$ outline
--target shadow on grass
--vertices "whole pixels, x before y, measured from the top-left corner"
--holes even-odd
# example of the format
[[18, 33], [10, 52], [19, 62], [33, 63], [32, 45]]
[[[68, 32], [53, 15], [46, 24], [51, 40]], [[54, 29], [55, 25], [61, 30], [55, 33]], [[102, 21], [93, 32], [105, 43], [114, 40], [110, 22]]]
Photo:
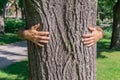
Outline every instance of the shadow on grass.
[[[17, 78], [15, 80], [28, 80], [28, 61], [27, 60], [20, 62], [17, 62], [1, 70], [4, 72], [8, 74], [15, 75], [17, 75]], [[0, 78], [0, 80], [9, 80], [11, 79], [5, 78]], [[21, 78], [22, 78], [23, 79], [21, 79]]]
[[6, 35], [0, 35], [0, 45], [12, 43], [14, 42], [21, 41], [21, 40], [16, 34], [8, 33], [4, 34]]
[[104, 41], [99, 41], [97, 45], [97, 58], [108, 58], [100, 53], [104, 52], [111, 53], [115, 51], [120, 51], [120, 49], [116, 49], [112, 50], [108, 47], [110, 47], [110, 41], [106, 41], [102, 40]]

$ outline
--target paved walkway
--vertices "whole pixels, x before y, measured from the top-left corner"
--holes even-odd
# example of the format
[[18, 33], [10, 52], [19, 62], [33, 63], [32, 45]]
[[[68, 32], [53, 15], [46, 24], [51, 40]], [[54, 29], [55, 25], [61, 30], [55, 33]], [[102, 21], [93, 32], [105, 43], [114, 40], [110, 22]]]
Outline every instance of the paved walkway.
[[2, 45], [2, 47], [0, 44], [0, 69], [9, 65], [13, 63], [13, 62], [17, 62], [22, 60], [26, 58], [27, 58], [27, 52], [26, 41], [21, 41], [23, 42], [18, 42], [6, 45]]

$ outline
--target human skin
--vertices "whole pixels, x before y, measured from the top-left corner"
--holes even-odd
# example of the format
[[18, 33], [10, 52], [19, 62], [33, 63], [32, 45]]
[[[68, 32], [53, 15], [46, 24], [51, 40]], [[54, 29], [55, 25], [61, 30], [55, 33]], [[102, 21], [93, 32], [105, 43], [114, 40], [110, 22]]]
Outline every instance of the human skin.
[[[40, 24], [38, 24], [33, 26], [32, 25], [31, 29], [26, 30], [22, 29], [18, 31], [18, 36], [19, 36], [24, 39], [31, 41], [41, 47], [45, 47], [43, 46], [48, 43], [50, 39], [49, 32], [45, 31], [38, 31], [38, 29], [40, 26]], [[91, 26], [90, 27], [89, 25], [88, 30], [91, 32], [87, 34], [83, 34], [82, 41], [84, 45], [90, 46], [94, 44], [100, 40], [103, 36], [103, 32], [101, 28], [99, 27], [95, 27], [95, 28]]]
[[26, 29], [28, 30], [22, 29], [21, 28], [18, 32], [18, 36], [23, 39], [25, 39], [31, 41], [41, 47], [45, 47], [43, 46], [48, 43], [50, 39], [49, 34], [49, 32], [43, 31], [38, 31], [38, 30], [40, 26], [40, 24], [39, 24], [32, 26], [31, 29]]
[[82, 41], [85, 45], [90, 46], [94, 44], [100, 40], [103, 36], [103, 30], [99, 27], [94, 27], [94, 28], [91, 26], [89, 26], [88, 29], [91, 33], [88, 34], [84, 34], [82, 38]]

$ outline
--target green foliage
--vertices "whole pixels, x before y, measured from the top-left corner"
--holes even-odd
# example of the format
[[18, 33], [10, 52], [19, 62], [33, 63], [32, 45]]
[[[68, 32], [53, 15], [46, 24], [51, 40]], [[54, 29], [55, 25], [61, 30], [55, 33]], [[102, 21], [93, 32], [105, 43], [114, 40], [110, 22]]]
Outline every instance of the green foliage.
[[29, 80], [27, 78], [28, 74], [28, 70], [27, 72], [28, 68], [27, 70], [28, 64], [27, 60], [23, 60], [25, 61], [15, 63], [1, 70], [0, 71], [0, 80]]
[[101, 20], [105, 19], [106, 18], [112, 18], [113, 14], [113, 8], [115, 4], [116, 0], [98, 0], [98, 15]]
[[21, 39], [16, 35], [18, 34], [6, 33], [5, 35], [1, 35], [0, 38], [0, 45], [7, 44], [19, 41], [21, 41]]
[[102, 23], [101, 19], [99, 18], [98, 17], [96, 21], [98, 26], [100, 26]]
[[104, 34], [104, 38], [107, 39], [111, 39], [112, 31], [112, 27], [105, 27], [104, 29], [103, 27]]
[[18, 4], [21, 9], [23, 6], [23, 0], [19, 0]]
[[19, 19], [7, 18], [5, 20], [5, 32], [9, 33], [7, 32], [13, 33], [17, 32], [19, 29], [20, 28], [24, 26], [26, 24], [21, 20]]
[[9, 1], [7, 0], [0, 0], [0, 14], [2, 14], [4, 10], [4, 6], [5, 7], [7, 2]]

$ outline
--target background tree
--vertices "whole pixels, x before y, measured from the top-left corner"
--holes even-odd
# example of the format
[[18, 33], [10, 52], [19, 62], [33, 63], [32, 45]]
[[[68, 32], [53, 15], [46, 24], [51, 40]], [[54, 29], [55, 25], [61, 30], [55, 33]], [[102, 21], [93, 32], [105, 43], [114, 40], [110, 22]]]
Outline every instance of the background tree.
[[22, 15], [21, 13], [22, 17], [23, 21], [25, 17], [24, 16], [24, 11], [23, 4], [23, 0], [19, 0], [18, 4], [20, 9], [21, 9], [21, 10]]
[[40, 23], [41, 23], [41, 25], [40, 30], [49, 31], [51, 39], [48, 45], [45, 46], [45, 48], [41, 48], [29, 41], [28, 42], [28, 49], [29, 67], [29, 80], [96, 80], [96, 47], [95, 45], [90, 47], [85, 46], [81, 41], [82, 36], [84, 33], [88, 33], [87, 25], [95, 25], [96, 23], [97, 0], [23, 0], [25, 11], [26, 24], [27, 28], [29, 28], [35, 24]]
[[19, 4], [18, 5], [19, 1], [20, 0], [13, 0], [12, 6], [14, 6], [15, 10], [15, 17], [18, 18], [18, 14]]
[[102, 21], [107, 18], [110, 19], [112, 19], [113, 15], [113, 7], [116, 1], [117, 0], [98, 0], [98, 15], [99, 17]]
[[0, 0], [0, 34], [4, 34], [4, 13], [6, 4], [8, 1], [9, 0]]
[[120, 48], [120, 0], [117, 0], [117, 1], [113, 9], [114, 14], [113, 12], [114, 16], [113, 14], [113, 27], [111, 28], [113, 28], [112, 31], [111, 45], [110, 48]]

